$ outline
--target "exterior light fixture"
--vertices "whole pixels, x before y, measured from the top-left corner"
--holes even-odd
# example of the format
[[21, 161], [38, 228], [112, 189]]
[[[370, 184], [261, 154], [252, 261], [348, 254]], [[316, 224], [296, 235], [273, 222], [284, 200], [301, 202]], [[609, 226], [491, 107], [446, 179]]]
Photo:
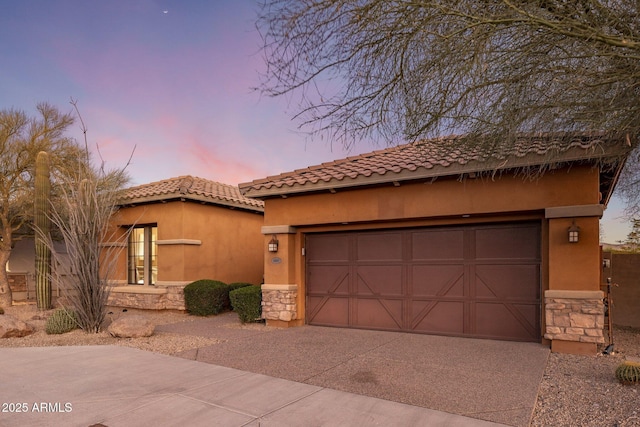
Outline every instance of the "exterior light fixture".
[[274, 253], [278, 251], [278, 245], [279, 243], [275, 235], [274, 234], [268, 244], [268, 251], [270, 252], [274, 252]]
[[579, 242], [579, 239], [580, 227], [576, 225], [574, 220], [572, 225], [568, 228], [568, 241], [571, 243], [575, 243]]

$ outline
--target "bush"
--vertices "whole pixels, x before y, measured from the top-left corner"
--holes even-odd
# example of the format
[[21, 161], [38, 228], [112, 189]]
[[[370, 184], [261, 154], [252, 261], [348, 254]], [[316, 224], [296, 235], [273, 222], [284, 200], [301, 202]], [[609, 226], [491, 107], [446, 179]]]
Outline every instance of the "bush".
[[250, 283], [240, 282], [229, 283], [230, 292], [237, 289], [244, 287], [250, 286], [254, 286], [254, 285]]
[[0, 308], [0, 315], [3, 315], [5, 313], [3, 308], [1, 306]]
[[234, 311], [237, 312], [242, 323], [252, 322], [260, 318], [261, 312], [261, 303], [262, 299], [261, 286], [251, 286], [241, 287], [230, 292], [230, 300]]
[[229, 296], [229, 289], [228, 285], [222, 282], [213, 280], [204, 279], [199, 280], [187, 285], [184, 289], [185, 307], [188, 312], [194, 315], [205, 316], [219, 313], [230, 307]]
[[[233, 282], [235, 283], [231, 283], [227, 286], [229, 287], [229, 292], [231, 292], [237, 289], [244, 287], [253, 286], [251, 283], [239, 282]], [[229, 310], [233, 310], [233, 308], [231, 304], [230, 303]]]
[[47, 320], [45, 326], [45, 332], [48, 334], [61, 334], [66, 333], [78, 328], [79, 326], [76, 313], [74, 311], [63, 308], [60, 308], [55, 310]]

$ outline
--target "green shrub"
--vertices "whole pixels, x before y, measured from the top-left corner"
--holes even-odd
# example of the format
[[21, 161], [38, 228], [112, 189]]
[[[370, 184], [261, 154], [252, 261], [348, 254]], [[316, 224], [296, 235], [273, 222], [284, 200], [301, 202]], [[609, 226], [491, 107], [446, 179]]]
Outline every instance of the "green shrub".
[[629, 361], [625, 361], [617, 367], [615, 374], [619, 382], [626, 385], [631, 385], [640, 384], [640, 363], [636, 362]]
[[63, 308], [59, 308], [54, 311], [50, 317], [46, 320], [45, 331], [48, 334], [61, 334], [66, 333], [78, 328], [77, 314], [74, 311]]
[[184, 289], [185, 307], [189, 313], [194, 315], [205, 316], [219, 313], [230, 307], [229, 296], [229, 289], [228, 285], [222, 282], [213, 280], [204, 279], [199, 280], [187, 285]]
[[[250, 286], [254, 286], [250, 283], [240, 282], [233, 282], [235, 283], [231, 283], [227, 286], [229, 287], [229, 292], [231, 292], [235, 290], [240, 288]], [[229, 310], [233, 310], [233, 308], [231, 304], [230, 303]]]
[[240, 282], [229, 283], [230, 292], [239, 288], [250, 286], [254, 286], [254, 285], [250, 283]]
[[241, 287], [230, 292], [230, 300], [234, 311], [238, 313], [241, 322], [245, 323], [254, 321], [260, 318], [261, 312], [261, 307], [262, 295], [260, 286], [248, 286], [244, 287]]

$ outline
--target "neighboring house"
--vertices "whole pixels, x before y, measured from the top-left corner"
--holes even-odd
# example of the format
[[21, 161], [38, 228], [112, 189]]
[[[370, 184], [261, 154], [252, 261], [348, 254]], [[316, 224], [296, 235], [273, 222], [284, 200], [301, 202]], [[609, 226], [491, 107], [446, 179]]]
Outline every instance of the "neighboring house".
[[[263, 205], [261, 201], [244, 197], [236, 187], [190, 176], [182, 176], [127, 189], [121, 199], [120, 209], [113, 219], [115, 235], [108, 238], [104, 245], [105, 253], [116, 250], [117, 256], [117, 267], [110, 281], [112, 285], [109, 303], [116, 306], [155, 309], [185, 309], [183, 290], [185, 285], [199, 279], [212, 279], [227, 282], [246, 282], [258, 285], [262, 283], [264, 256], [261, 231], [263, 223]], [[127, 229], [132, 229], [127, 240], [122, 241]]]
[[[36, 301], [35, 258], [35, 239], [31, 236], [23, 236], [14, 240], [14, 244], [6, 268], [14, 302], [29, 301]], [[67, 281], [68, 265], [66, 269], [58, 263], [68, 263], [68, 256], [64, 242], [57, 242], [54, 244], [56, 253], [52, 257], [52, 268], [51, 273], [56, 276], [57, 280], [52, 281], [52, 296], [56, 298], [61, 296], [66, 288], [70, 286]]]
[[263, 288], [263, 316], [270, 325], [293, 326], [303, 324], [425, 333], [465, 337], [541, 342], [558, 352], [594, 354], [603, 339], [604, 313], [600, 283], [602, 269], [599, 242], [599, 222], [630, 149], [627, 137], [613, 139], [592, 135], [523, 136], [514, 144], [487, 148], [463, 137], [444, 138], [397, 146], [239, 185], [244, 196], [265, 200], [264, 251], [270, 243], [273, 251], [265, 260], [265, 281]]

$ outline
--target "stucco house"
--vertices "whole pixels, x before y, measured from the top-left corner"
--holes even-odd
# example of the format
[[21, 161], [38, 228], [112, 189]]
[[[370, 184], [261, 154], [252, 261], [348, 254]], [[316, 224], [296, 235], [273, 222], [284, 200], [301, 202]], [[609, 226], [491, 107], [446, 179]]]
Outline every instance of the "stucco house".
[[631, 146], [627, 136], [563, 135], [522, 136], [513, 144], [486, 145], [465, 137], [450, 137], [397, 146], [238, 185], [244, 196], [264, 200], [263, 250], [264, 254], [263, 315], [271, 325], [290, 326], [305, 324], [437, 334], [452, 336], [541, 342], [558, 352], [594, 354], [603, 341], [604, 311], [600, 284], [602, 265], [599, 243], [599, 220], [610, 198]]
[[[117, 251], [117, 264], [110, 282], [111, 288], [109, 305], [150, 309], [185, 309], [183, 290], [185, 285], [199, 279], [212, 279], [227, 282], [246, 282], [259, 285], [263, 278], [263, 252], [261, 228], [263, 224], [263, 204], [260, 200], [246, 198], [239, 191], [237, 187], [191, 176], [182, 176], [129, 188], [122, 196], [119, 210], [112, 220], [115, 233], [110, 240], [103, 243], [104, 251]], [[126, 231], [131, 228], [130, 234], [125, 239]]]

